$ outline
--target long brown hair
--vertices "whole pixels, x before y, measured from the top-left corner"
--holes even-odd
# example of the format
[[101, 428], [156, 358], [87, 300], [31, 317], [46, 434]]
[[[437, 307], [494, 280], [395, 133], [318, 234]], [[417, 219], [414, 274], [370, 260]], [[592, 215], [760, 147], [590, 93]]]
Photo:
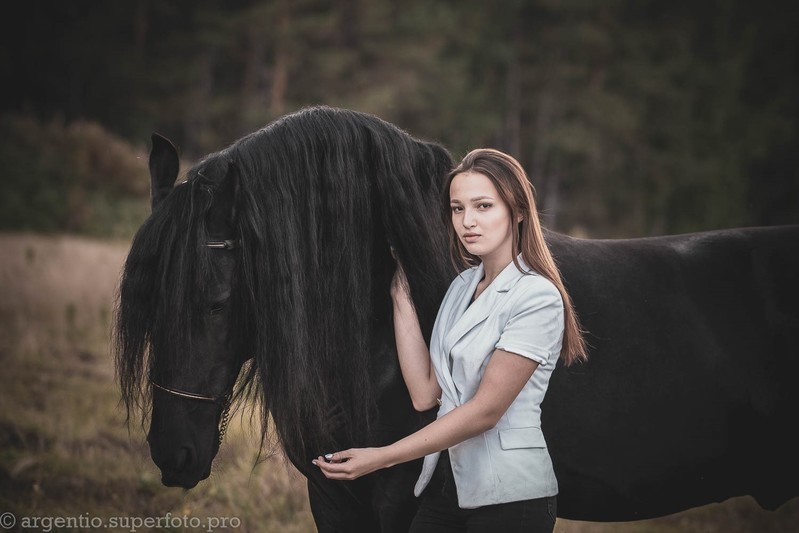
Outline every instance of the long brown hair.
[[509, 208], [512, 221], [521, 218], [517, 231], [512, 232], [513, 246], [513, 263], [522, 272], [517, 257], [520, 253], [524, 261], [532, 270], [546, 278], [556, 286], [562, 297], [564, 309], [564, 335], [561, 356], [567, 366], [579, 360], [587, 360], [587, 349], [576, 311], [562, 281], [560, 273], [543, 236], [534, 197], [534, 188], [523, 168], [516, 159], [498, 150], [483, 148], [471, 150], [448, 175], [442, 196], [444, 217], [448, 227], [450, 256], [457, 267], [477, 266], [480, 262], [480, 258], [468, 252], [459, 239], [452, 224], [449, 193], [452, 180], [458, 174], [469, 171], [485, 175], [495, 186], [501, 198]]

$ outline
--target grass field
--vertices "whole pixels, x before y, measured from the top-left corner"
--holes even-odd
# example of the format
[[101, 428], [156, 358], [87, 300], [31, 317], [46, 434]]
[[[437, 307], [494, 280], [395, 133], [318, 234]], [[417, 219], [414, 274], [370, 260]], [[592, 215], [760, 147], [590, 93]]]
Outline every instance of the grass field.
[[[206, 519], [226, 519], [241, 532], [314, 532], [303, 479], [280, 457], [272, 457], [255, 466], [258, 440], [248, 426], [248, 418], [234, 417], [210, 478], [191, 491], [163, 487], [149, 454], [141, 427], [126, 428], [114, 377], [108, 337], [116, 285], [128, 244], [88, 240], [69, 236], [51, 237], [0, 233], [0, 513], [14, 513], [17, 522], [12, 531], [32, 522], [32, 517], [72, 517], [78, 525], [121, 517], [164, 517], [167, 513], [199, 528], [184, 527], [174, 520], [169, 528], [136, 527], [138, 531], [206, 531], [211, 524]], [[564, 533], [645, 532], [799, 532], [799, 498], [773, 513], [765, 512], [748, 496], [654, 520], [606, 524], [558, 520], [556, 531]], [[103, 530], [89, 527], [55, 527], [54, 523], [40, 522], [38, 530]], [[116, 531], [129, 531], [137, 524], [131, 523]]]

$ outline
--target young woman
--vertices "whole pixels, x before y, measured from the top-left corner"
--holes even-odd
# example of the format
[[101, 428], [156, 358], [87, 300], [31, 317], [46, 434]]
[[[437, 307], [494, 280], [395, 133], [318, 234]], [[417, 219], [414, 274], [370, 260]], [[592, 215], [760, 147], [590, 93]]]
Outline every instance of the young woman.
[[448, 176], [446, 208], [451, 217], [450, 251], [455, 262], [471, 267], [454, 280], [444, 298], [432, 332], [429, 351], [425, 343], [399, 265], [392, 288], [396, 342], [402, 372], [415, 408], [421, 411], [440, 405], [436, 421], [387, 447], [345, 450], [313, 460], [329, 479], [351, 480], [379, 469], [425, 456], [422, 472], [414, 492], [424, 496], [412, 526], [412, 532], [475, 531], [552, 531], [555, 522], [557, 483], [540, 424], [540, 407], [558, 357], [567, 365], [585, 357], [585, 346], [576, 314], [542, 234], [530, 182], [520, 164], [508, 155], [490, 148], [471, 151]]

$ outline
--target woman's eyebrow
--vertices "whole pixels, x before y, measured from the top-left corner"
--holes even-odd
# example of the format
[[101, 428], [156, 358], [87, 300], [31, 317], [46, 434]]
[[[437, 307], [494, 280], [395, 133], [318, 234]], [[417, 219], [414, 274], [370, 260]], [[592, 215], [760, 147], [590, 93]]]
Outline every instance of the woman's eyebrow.
[[[476, 202], [482, 200], [494, 200], [494, 198], [490, 196], [487, 196], [483, 195], [485, 196], [480, 196], [474, 197], [469, 200], [471, 202]], [[458, 199], [451, 199], [449, 204], [459, 204], [462, 202]]]

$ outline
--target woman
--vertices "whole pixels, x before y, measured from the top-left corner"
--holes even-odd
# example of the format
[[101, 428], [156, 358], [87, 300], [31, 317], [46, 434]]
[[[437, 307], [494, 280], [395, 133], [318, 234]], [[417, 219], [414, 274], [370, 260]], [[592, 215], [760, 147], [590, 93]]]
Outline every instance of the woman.
[[540, 425], [540, 407], [552, 372], [559, 356], [568, 364], [585, 358], [585, 347], [578, 320], [541, 231], [532, 188], [520, 164], [508, 155], [490, 148], [471, 151], [447, 177], [445, 208], [451, 218], [450, 251], [454, 261], [470, 268], [455, 278], [444, 298], [434, 326], [428, 351], [406, 289], [403, 272], [399, 266], [392, 285], [396, 342], [401, 369], [415, 408], [421, 411], [440, 405], [436, 421], [391, 445], [379, 448], [351, 449], [317, 458], [313, 461], [329, 479], [351, 480], [379, 469], [425, 456], [422, 472], [414, 492], [424, 496], [410, 531], [552, 531], [555, 522], [557, 483]]

